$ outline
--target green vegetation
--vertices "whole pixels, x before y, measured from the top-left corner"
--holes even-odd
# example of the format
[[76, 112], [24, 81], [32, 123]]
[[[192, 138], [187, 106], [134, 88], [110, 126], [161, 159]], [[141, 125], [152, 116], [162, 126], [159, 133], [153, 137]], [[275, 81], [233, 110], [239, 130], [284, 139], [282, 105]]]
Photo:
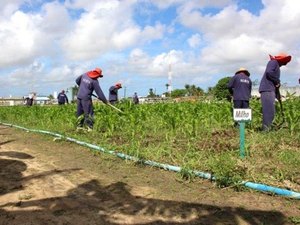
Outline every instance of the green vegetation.
[[127, 101], [116, 106], [126, 113], [121, 114], [102, 104], [95, 104], [95, 121], [94, 130], [88, 133], [75, 131], [76, 118], [75, 116], [76, 106], [71, 104], [63, 106], [40, 106], [26, 107], [22, 106], [0, 107], [0, 121], [30, 128], [52, 131], [72, 137], [101, 146], [109, 150], [120, 152], [141, 158], [174, 165], [181, 166], [183, 169], [181, 174], [183, 178], [192, 179], [193, 175], [188, 171], [195, 170], [212, 173], [217, 179], [217, 185], [221, 187], [228, 186], [233, 186], [237, 187], [240, 181], [246, 180], [284, 187], [287, 180], [291, 185], [293, 190], [299, 191], [300, 175], [300, 98], [292, 98], [283, 102], [285, 111], [285, 121], [278, 110], [274, 124], [284, 125], [268, 133], [264, 133], [257, 131], [261, 124], [260, 101], [252, 100], [250, 104], [253, 111], [253, 121], [246, 126], [246, 150], [247, 156], [243, 161], [239, 156], [239, 130], [233, 127], [231, 102], [225, 101], [204, 101], [173, 103], [165, 103], [134, 105]]
[[216, 85], [212, 90], [212, 92], [215, 98], [220, 100], [224, 99], [231, 100], [231, 95], [228, 89], [227, 85], [229, 82], [231, 78], [232, 77], [225, 77], [221, 79], [220, 79]]

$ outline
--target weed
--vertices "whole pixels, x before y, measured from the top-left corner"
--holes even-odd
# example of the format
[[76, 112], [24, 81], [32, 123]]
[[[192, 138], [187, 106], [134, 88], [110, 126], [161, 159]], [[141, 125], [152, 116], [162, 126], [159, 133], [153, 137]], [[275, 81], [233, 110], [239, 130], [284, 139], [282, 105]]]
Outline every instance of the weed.
[[239, 186], [240, 183], [243, 179], [245, 175], [245, 170], [237, 164], [237, 159], [233, 157], [230, 154], [226, 153], [218, 156], [213, 156], [209, 158], [208, 162], [208, 166], [212, 172], [216, 179], [217, 186], [222, 187], [235, 186]]
[[[75, 138], [90, 143], [94, 143], [104, 148], [137, 157], [143, 160], [150, 160], [184, 167], [181, 174], [184, 179], [190, 179], [194, 177], [188, 170], [192, 168], [201, 171], [211, 171], [217, 179], [217, 183], [219, 187], [231, 186], [238, 187], [241, 180], [251, 180], [257, 182], [263, 182], [270, 185], [287, 180], [294, 181], [299, 175], [299, 170], [294, 169], [300, 167], [300, 100], [292, 97], [284, 102], [287, 127], [267, 133], [258, 132], [256, 128], [261, 126], [261, 117], [260, 102], [254, 100], [250, 102], [253, 114], [251, 123], [246, 128], [247, 135], [245, 141], [248, 154], [244, 161], [249, 163], [247, 167], [240, 166], [238, 150], [238, 130], [232, 128], [233, 121], [230, 102], [205, 102], [141, 104], [137, 107], [126, 102], [117, 106], [127, 113], [121, 116], [113, 112], [112, 109], [102, 104], [95, 104], [95, 120], [93, 132], [75, 132], [76, 118], [74, 114], [76, 110], [75, 104], [70, 104], [63, 107], [54, 106], [44, 107], [35, 106], [31, 107], [16, 106], [6, 107], [0, 107], [0, 121], [35, 129], [47, 130]], [[282, 121], [280, 113], [276, 113], [275, 121]]]
[[298, 224], [296, 225], [300, 224], [300, 217], [296, 216], [294, 217], [289, 217], [289, 220], [294, 224]]
[[181, 179], [182, 179], [186, 181], [190, 182], [195, 178], [195, 174], [189, 169], [187, 168], [183, 168], [180, 170], [180, 174], [179, 172]]

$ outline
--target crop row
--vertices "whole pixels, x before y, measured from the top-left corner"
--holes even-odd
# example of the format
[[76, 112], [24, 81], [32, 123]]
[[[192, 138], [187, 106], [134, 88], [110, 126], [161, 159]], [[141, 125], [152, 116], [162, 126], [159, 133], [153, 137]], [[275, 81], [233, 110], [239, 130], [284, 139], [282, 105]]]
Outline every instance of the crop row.
[[40, 106], [26, 107], [22, 106], [6, 107], [0, 107], [0, 121], [16, 124], [30, 128], [47, 130], [73, 137], [113, 150], [141, 158], [177, 165], [187, 170], [192, 169], [211, 172], [219, 178], [219, 186], [226, 186], [243, 179], [255, 179], [259, 181], [268, 181], [268, 183], [276, 183], [287, 179], [296, 183], [300, 171], [293, 168], [300, 167], [300, 100], [296, 98], [284, 101], [284, 118], [278, 109], [274, 123], [284, 125], [269, 133], [262, 133], [257, 131], [261, 124], [260, 101], [252, 100], [250, 104], [253, 112], [252, 121], [246, 125], [246, 148], [247, 156], [245, 160], [239, 159], [239, 130], [233, 126], [232, 105], [228, 102], [200, 102], [165, 103], [132, 105], [129, 101], [116, 105], [126, 113], [121, 114], [102, 104], [95, 104], [94, 131], [87, 133], [75, 131], [76, 118], [75, 116], [76, 106], [71, 104], [63, 106]]

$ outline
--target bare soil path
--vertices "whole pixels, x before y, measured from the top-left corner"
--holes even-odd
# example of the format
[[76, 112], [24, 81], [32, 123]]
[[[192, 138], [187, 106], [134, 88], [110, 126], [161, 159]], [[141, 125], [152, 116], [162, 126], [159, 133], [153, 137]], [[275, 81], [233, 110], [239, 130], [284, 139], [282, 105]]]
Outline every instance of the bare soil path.
[[300, 215], [300, 200], [292, 200], [281, 197], [268, 195], [251, 191], [236, 192], [230, 188], [226, 189], [218, 189], [209, 181], [196, 178], [192, 183], [187, 183], [180, 180], [178, 174], [149, 167], [137, 165], [105, 154], [94, 154], [89, 149], [64, 141], [54, 142], [53, 137], [30, 133], [0, 125], [0, 225], [53, 225], [135, 224], [143, 224], [147, 225], [162, 224], [203, 224], [207, 225], [226, 224], [252, 224], [256, 225], [267, 224], [277, 225], [288, 224], [296, 224], [292, 219]]

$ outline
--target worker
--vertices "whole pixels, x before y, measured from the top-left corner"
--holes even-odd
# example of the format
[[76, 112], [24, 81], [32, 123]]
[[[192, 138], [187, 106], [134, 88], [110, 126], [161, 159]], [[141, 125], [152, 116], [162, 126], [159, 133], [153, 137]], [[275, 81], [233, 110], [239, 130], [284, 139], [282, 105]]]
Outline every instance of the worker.
[[139, 99], [137, 93], [138, 92], [135, 92], [132, 99], [134, 104], [139, 104]]
[[260, 83], [259, 90], [261, 96], [262, 112], [262, 131], [269, 131], [275, 116], [275, 107], [276, 89], [278, 94], [281, 83], [280, 82], [280, 67], [288, 64], [291, 60], [292, 56], [282, 53], [275, 56], [269, 55], [270, 59], [267, 65], [263, 76]]
[[34, 93], [30, 93], [28, 97], [25, 98], [25, 104], [28, 106], [32, 106], [35, 98], [36, 96], [36, 94]]
[[64, 90], [62, 90], [58, 95], [57, 97], [58, 101], [59, 106], [60, 105], [64, 105], [66, 102], [68, 105], [69, 101], [68, 103], [68, 99], [67, 95], [66, 95]]
[[[81, 75], [76, 79], [76, 83], [79, 87], [78, 93], [77, 96], [77, 116], [78, 120], [77, 129], [82, 129], [86, 127], [88, 131], [92, 131], [94, 122], [93, 118], [93, 114], [94, 114], [93, 110], [92, 95], [93, 91], [95, 91], [97, 95], [97, 96], [102, 102], [106, 104], [108, 103], [106, 98], [99, 84], [98, 78], [102, 78], [103, 77], [102, 70], [98, 68], [93, 69], [95, 70], [89, 71]], [[84, 115], [83, 118], [82, 117], [81, 119], [82, 115]]]
[[118, 102], [118, 90], [122, 88], [122, 87], [121, 83], [116, 83], [115, 85], [110, 87], [109, 90], [109, 100], [110, 104], [114, 105], [115, 104]]
[[240, 68], [231, 79], [228, 84], [228, 87], [230, 92], [233, 96], [233, 104], [234, 108], [249, 108], [249, 100], [251, 96], [252, 84], [252, 82], [250, 78], [250, 74], [248, 70], [244, 68]]

